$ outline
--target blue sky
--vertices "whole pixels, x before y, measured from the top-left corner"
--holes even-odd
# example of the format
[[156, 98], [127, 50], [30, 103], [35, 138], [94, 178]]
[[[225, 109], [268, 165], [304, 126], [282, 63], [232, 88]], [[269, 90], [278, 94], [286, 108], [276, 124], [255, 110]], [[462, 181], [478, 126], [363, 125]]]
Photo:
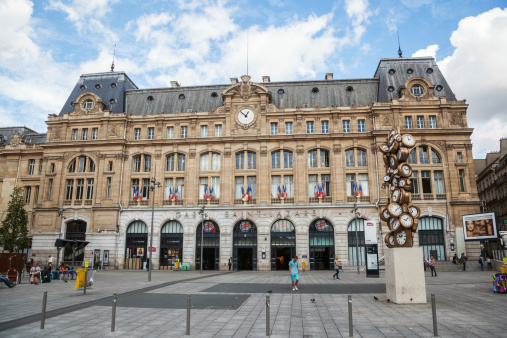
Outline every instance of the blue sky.
[[371, 78], [381, 57], [397, 57], [398, 44], [396, 32], [399, 31], [403, 57], [434, 55], [458, 99], [466, 99], [469, 104], [468, 124], [475, 129], [473, 139], [475, 157], [483, 157], [486, 151], [498, 150], [500, 137], [507, 137], [506, 109], [502, 103], [507, 89], [507, 66], [504, 60], [507, 55], [507, 11], [504, 1], [473, 1], [393, 0], [291, 1], [287, 0], [241, 1], [89, 0], [0, 0], [0, 126], [25, 125], [44, 133], [47, 114], [59, 112], [80, 74], [108, 71], [112, 60], [113, 47], [116, 43], [116, 70], [124, 70], [140, 88], [169, 86], [171, 79], [185, 85], [228, 83], [230, 77], [239, 77], [246, 72], [246, 35], [249, 41], [249, 73], [254, 81], [261, 81], [262, 75], [270, 75], [272, 81], [307, 79], [323, 79], [325, 73], [330, 72], [337, 78]]

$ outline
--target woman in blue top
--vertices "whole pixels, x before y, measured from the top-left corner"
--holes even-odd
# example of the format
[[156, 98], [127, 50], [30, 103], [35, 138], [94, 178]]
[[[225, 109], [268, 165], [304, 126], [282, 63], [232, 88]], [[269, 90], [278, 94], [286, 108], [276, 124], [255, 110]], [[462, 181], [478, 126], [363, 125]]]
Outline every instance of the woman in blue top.
[[298, 255], [294, 256], [292, 261], [289, 262], [289, 270], [291, 275], [291, 279], [293, 291], [298, 290], [297, 286], [298, 284], [299, 277], [298, 276], [299, 265], [298, 260]]

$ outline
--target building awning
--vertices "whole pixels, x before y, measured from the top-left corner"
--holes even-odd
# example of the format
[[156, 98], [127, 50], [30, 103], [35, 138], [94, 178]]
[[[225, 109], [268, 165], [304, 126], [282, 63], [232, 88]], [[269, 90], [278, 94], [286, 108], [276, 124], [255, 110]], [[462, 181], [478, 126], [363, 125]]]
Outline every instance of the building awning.
[[86, 241], [76, 240], [56, 239], [55, 243], [55, 247], [59, 248], [71, 248], [75, 250], [81, 249], [85, 247], [90, 243]]

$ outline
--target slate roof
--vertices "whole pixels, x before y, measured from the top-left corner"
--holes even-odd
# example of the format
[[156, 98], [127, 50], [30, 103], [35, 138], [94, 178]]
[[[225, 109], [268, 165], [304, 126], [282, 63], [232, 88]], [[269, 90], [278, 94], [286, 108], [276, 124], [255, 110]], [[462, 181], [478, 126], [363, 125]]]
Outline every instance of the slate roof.
[[22, 138], [24, 138], [26, 143], [33, 143], [37, 144], [44, 143], [46, 139], [46, 134], [41, 134], [31, 129], [24, 126], [17, 126], [13, 127], [6, 127], [0, 128], [0, 140], [1, 138], [0, 145], [6, 145], [10, 144], [10, 141], [13, 135], [17, 132], [21, 134]]
[[[323, 107], [334, 106], [365, 106], [375, 102], [388, 102], [398, 97], [397, 89], [404, 84], [411, 77], [422, 77], [428, 79], [435, 87], [434, 93], [436, 97], [446, 96], [449, 101], [457, 100], [455, 96], [444, 77], [434, 59], [429, 57], [403, 58], [381, 59], [373, 77], [365, 79], [345, 79], [310, 81], [276, 82], [261, 82], [271, 93], [271, 103], [278, 107], [289, 108], [318, 106]], [[74, 109], [71, 105], [83, 92], [92, 92], [107, 103], [106, 110], [110, 110], [114, 113], [121, 113], [126, 112], [132, 115], [153, 114], [160, 113], [169, 114], [177, 112], [202, 111], [209, 111], [223, 105], [222, 92], [232, 84], [198, 86], [140, 89], [132, 82], [124, 72], [107, 72], [109, 73], [86, 74], [81, 76], [61, 111], [60, 116], [65, 112], [73, 113]], [[406, 73], [408, 69], [412, 70], [411, 74]], [[115, 88], [110, 87], [112, 83], [116, 84]], [[388, 90], [392, 85], [393, 91]], [[394, 73], [390, 74], [391, 69]]]
[[[374, 78], [379, 79], [378, 94], [378, 102], [389, 102], [393, 98], [398, 98], [398, 94], [397, 90], [400, 86], [405, 84], [410, 77], [422, 77], [427, 79], [431, 84], [435, 85], [434, 93], [435, 97], [445, 96], [450, 101], [455, 101], [456, 98], [436, 63], [434, 58], [428, 57], [420, 57], [418, 58], [395, 58], [391, 59], [385, 58], [381, 59], [375, 73]], [[395, 90], [391, 92], [388, 89], [391, 85]], [[390, 69], [394, 70], [394, 74], [389, 73]], [[412, 69], [412, 74], [407, 73], [409, 69]]]
[[137, 89], [137, 87], [124, 72], [109, 72], [105, 73], [86, 74], [81, 75], [79, 80], [75, 86], [61, 110], [59, 116], [62, 116], [64, 112], [73, 113], [75, 108], [70, 104], [74, 101], [82, 94], [86, 92], [91, 92], [95, 94], [101, 99], [105, 101], [107, 105], [103, 110], [109, 110], [113, 113], [121, 113], [125, 112], [125, 91], [131, 89]]

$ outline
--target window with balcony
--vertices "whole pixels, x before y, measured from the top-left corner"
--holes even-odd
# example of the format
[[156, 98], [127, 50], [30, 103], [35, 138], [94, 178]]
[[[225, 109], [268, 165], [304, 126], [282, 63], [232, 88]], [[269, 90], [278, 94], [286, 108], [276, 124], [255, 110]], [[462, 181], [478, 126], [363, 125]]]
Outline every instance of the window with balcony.
[[180, 177], [176, 177], [178, 178], [165, 178], [164, 193], [164, 200], [183, 200], [184, 198], [184, 178]]
[[435, 193], [438, 194], [443, 194], [445, 193], [444, 180], [443, 171], [434, 171], [434, 179]]
[[68, 200], [72, 200], [73, 191], [74, 181], [73, 179], [67, 179], [66, 182], [65, 199]]
[[308, 176], [308, 196], [312, 198], [317, 198], [330, 197], [331, 193], [330, 174], [312, 174]]
[[76, 194], [75, 199], [78, 200], [82, 200], [83, 196], [84, 184], [84, 179], [77, 179], [76, 182]]
[[432, 192], [431, 176], [431, 172], [429, 171], [421, 171], [421, 176], [422, 190], [423, 194], [431, 194]]
[[271, 192], [272, 198], [279, 198], [283, 195], [284, 198], [294, 198], [294, 194], [293, 175], [273, 175], [271, 178]]
[[86, 195], [86, 199], [89, 200], [91, 200], [93, 198], [93, 194], [94, 180], [92, 177], [91, 179], [87, 179]]

